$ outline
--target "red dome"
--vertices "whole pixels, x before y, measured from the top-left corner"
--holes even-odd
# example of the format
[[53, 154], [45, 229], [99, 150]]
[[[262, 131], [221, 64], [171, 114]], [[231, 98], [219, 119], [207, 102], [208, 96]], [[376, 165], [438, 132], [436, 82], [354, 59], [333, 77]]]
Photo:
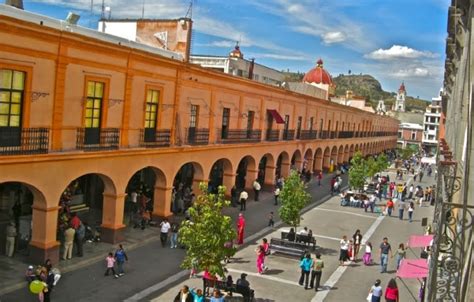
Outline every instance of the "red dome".
[[401, 85], [402, 86], [400, 86], [398, 91], [401, 92], [406, 92], [405, 86], [403, 81]]
[[323, 68], [323, 62], [320, 58], [317, 62], [317, 66], [306, 73], [303, 79], [303, 82], [311, 83], [322, 84], [332, 85], [333, 83], [331, 75]]
[[237, 42], [235, 47], [234, 50], [231, 51], [229, 55], [230, 57], [234, 57], [243, 59], [243, 54], [240, 50], [240, 48], [238, 42]]

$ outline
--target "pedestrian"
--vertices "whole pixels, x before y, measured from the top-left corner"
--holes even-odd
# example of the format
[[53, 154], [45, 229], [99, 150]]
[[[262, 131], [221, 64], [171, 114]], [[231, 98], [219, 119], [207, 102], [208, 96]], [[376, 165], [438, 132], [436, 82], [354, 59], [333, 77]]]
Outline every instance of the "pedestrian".
[[409, 190], [408, 199], [412, 199], [413, 197], [414, 189], [414, 185], [412, 184], [410, 184]]
[[239, 213], [239, 216], [237, 224], [238, 243], [239, 245], [243, 244], [244, 235], [245, 225], [245, 219], [242, 213]]
[[343, 266], [345, 261], [349, 260], [348, 252], [349, 246], [349, 242], [346, 235], [344, 235], [341, 240], [340, 243], [340, 257], [339, 255], [340, 266]]
[[162, 222], [160, 224], [160, 240], [163, 248], [164, 247], [165, 247], [168, 240], [168, 234], [171, 227], [170, 223], [169, 223], [167, 218], [164, 218]]
[[257, 179], [255, 179], [253, 183], [254, 195], [254, 199], [255, 201], [259, 201], [259, 193], [261, 189], [261, 186]]
[[268, 226], [273, 228], [274, 226], [274, 214], [272, 210], [268, 215]]
[[392, 255], [391, 246], [388, 242], [388, 238], [384, 236], [383, 241], [380, 245], [380, 252], [379, 250], [380, 257], [381, 273], [385, 273], [387, 272], [388, 258]]
[[399, 200], [398, 205], [399, 215], [399, 219], [402, 220], [403, 220], [403, 218], [405, 207], [405, 203], [401, 200]]
[[231, 205], [232, 207], [236, 207], [238, 196], [238, 192], [236, 186], [234, 185], [231, 189]]
[[398, 248], [395, 253], [396, 256], [397, 270], [399, 269], [401, 261], [406, 258], [406, 251], [405, 247], [403, 243], [400, 243]]
[[353, 255], [354, 261], [358, 261], [357, 256], [360, 250], [360, 246], [362, 241], [362, 236], [359, 229], [357, 229], [353, 236]]
[[84, 225], [81, 220], [79, 227], [76, 229], [75, 234], [75, 241], [77, 249], [77, 256], [79, 257], [83, 257], [83, 246], [85, 235], [85, 233], [86, 229]]
[[309, 276], [311, 269], [313, 265], [313, 260], [311, 259], [311, 255], [310, 253], [306, 253], [302, 260], [301, 260], [299, 265], [301, 269], [301, 275], [299, 281], [299, 283], [302, 287], [304, 283], [305, 290], [306, 289], [308, 289], [309, 281]]
[[409, 204], [408, 211], [407, 209], [408, 213], [409, 222], [412, 222], [413, 215], [414, 209], [414, 204], [415, 203], [411, 202]]
[[365, 252], [363, 258], [364, 265], [370, 265], [372, 261], [372, 244], [369, 242], [366, 243]]
[[6, 230], [6, 245], [5, 249], [7, 257], [13, 257], [15, 247], [15, 243], [17, 234], [17, 230], [15, 226], [15, 222], [11, 221], [7, 227]]
[[171, 226], [171, 233], [170, 244], [170, 248], [177, 248], [178, 235], [179, 227], [179, 223], [175, 222], [173, 222]]
[[264, 264], [264, 260], [265, 254], [263, 246], [259, 245], [255, 250], [257, 256], [256, 259], [257, 272], [260, 274], [264, 274], [263, 273], [264, 267], [263, 269]]
[[173, 301], [176, 302], [193, 302], [194, 300], [193, 294], [189, 291], [189, 287], [186, 285], [184, 285], [181, 289], [176, 296]]
[[210, 302], [224, 302], [225, 300], [225, 298], [221, 293], [219, 289], [214, 289], [212, 297], [210, 298]]
[[262, 265], [262, 267], [264, 271], [268, 270], [268, 268], [265, 264], [265, 258], [270, 255], [270, 246], [267, 239], [263, 237], [261, 246], [262, 248], [264, 253], [264, 257]]
[[[190, 291], [193, 297], [193, 302], [204, 302], [206, 301], [205, 295], [204, 297], [202, 289], [198, 289], [194, 288], [190, 290]], [[180, 300], [179, 302], [181, 302]]]
[[313, 269], [311, 275], [310, 288], [313, 288], [313, 283], [314, 285], [315, 291], [319, 291], [318, 290], [320, 286], [320, 282], [322, 274], [322, 270], [324, 267], [324, 263], [322, 259], [321, 261], [321, 254], [317, 253], [316, 258], [313, 263]]
[[241, 208], [240, 209], [241, 211], [245, 211], [246, 209], [246, 203], [248, 198], [248, 194], [245, 190], [244, 188], [240, 194], [239, 198], [240, 200], [240, 204]]
[[385, 291], [385, 298], [386, 302], [399, 302], [399, 294], [397, 284], [395, 280], [393, 278], [389, 280], [387, 287]]
[[73, 244], [74, 244], [75, 232], [74, 228], [70, 225], [69, 225], [67, 229], [64, 232], [64, 247], [63, 260], [70, 259], [72, 258]]
[[317, 179], [318, 177], [318, 186], [321, 186], [322, 177], [323, 177], [322, 171], [321, 170], [318, 174]]
[[419, 182], [422, 182], [422, 179], [424, 175], [423, 171], [420, 171], [419, 174]]
[[199, 269], [198, 260], [196, 258], [192, 258], [191, 263], [191, 269], [189, 278], [195, 278], [193, 277], [197, 276], [198, 270]]
[[123, 266], [126, 260], [127, 261], [128, 261], [128, 257], [124, 249], [122, 244], [119, 244], [118, 248], [116, 251], [114, 256], [117, 264], [117, 272], [120, 277], [124, 275], [124, 271]]
[[381, 286], [381, 280], [377, 279], [374, 284], [369, 291], [369, 295], [371, 298], [370, 300], [366, 299], [369, 301], [372, 302], [380, 302], [383, 292], [383, 290]]
[[333, 196], [334, 192], [334, 187], [336, 183], [336, 177], [332, 177], [330, 181], [330, 188], [331, 196]]
[[278, 205], [278, 201], [280, 193], [280, 190], [278, 186], [276, 186], [274, 192], [274, 205]]
[[387, 212], [388, 216], [391, 216], [393, 210], [394, 204], [392, 200], [393, 199], [389, 199], [386, 204]]
[[118, 278], [119, 276], [120, 275], [116, 274], [114, 267], [116, 261], [113, 255], [114, 254], [110, 252], [106, 258], [106, 266], [107, 268], [105, 272], [104, 276], [108, 276], [110, 271], [112, 272], [115, 278]]

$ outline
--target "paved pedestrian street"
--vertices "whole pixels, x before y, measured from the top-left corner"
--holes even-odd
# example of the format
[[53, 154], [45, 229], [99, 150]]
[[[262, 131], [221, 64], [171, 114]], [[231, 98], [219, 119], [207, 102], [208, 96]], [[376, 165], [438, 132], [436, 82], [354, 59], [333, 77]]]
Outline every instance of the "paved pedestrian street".
[[[410, 235], [415, 234], [423, 234], [425, 228], [421, 226], [421, 218], [426, 217], [432, 217], [432, 207], [422, 207], [416, 206], [413, 223], [409, 222], [405, 214], [404, 221], [399, 220], [392, 212], [392, 217], [384, 216], [370, 212], [366, 213], [363, 209], [340, 206], [340, 197], [333, 197], [323, 204], [305, 213], [300, 229], [305, 226], [312, 230], [317, 240], [316, 252], [321, 253], [325, 266], [323, 270], [321, 283], [323, 288], [317, 292], [313, 290], [306, 290], [298, 284], [300, 273], [299, 260], [273, 255], [266, 257], [265, 264], [270, 268], [262, 275], [257, 274], [255, 248], [263, 237], [269, 239], [273, 237], [280, 238], [280, 232], [290, 228], [281, 227], [253, 241], [238, 252], [233, 260], [227, 267], [235, 282], [239, 278], [241, 273], [246, 273], [252, 289], [255, 289], [256, 301], [365, 301], [369, 290], [376, 279], [381, 279], [383, 289], [391, 278], [395, 278], [396, 270], [396, 264], [395, 257], [389, 258], [388, 273], [380, 274], [379, 257], [379, 247], [383, 237], [387, 237], [394, 253], [400, 243], [407, 243]], [[357, 228], [363, 235], [362, 243], [371, 242], [373, 246], [373, 256], [374, 264], [370, 266], [365, 266], [362, 261], [352, 262], [346, 266], [339, 266], [339, 242], [342, 236], [346, 235], [351, 238]], [[400, 292], [400, 301], [416, 301], [420, 284], [417, 279], [406, 280], [396, 279]], [[198, 288], [202, 287], [202, 279], [189, 279], [174, 286], [154, 297], [153, 301], [171, 301], [183, 285]], [[407, 252], [407, 258], [418, 258], [421, 251], [419, 247]], [[364, 244], [358, 256], [360, 260], [365, 250]], [[428, 179], [420, 185], [431, 184], [432, 179]], [[235, 295], [234, 300], [241, 301], [240, 295]]]

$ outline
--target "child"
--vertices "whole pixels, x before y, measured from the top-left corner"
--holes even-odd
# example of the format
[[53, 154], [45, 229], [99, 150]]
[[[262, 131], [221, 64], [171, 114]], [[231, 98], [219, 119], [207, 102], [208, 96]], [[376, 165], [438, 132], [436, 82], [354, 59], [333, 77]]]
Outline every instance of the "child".
[[364, 264], [367, 265], [371, 264], [372, 258], [371, 260], [372, 248], [372, 244], [369, 242], [367, 242], [366, 245], [365, 253], [363, 257]]
[[382, 295], [383, 291], [381, 285], [380, 287], [381, 282], [378, 278], [375, 283], [371, 288], [369, 292], [369, 296], [371, 293], [371, 302], [380, 302], [381, 300]]
[[115, 278], [116, 278], [120, 277], [116, 273], [114, 269], [115, 261], [116, 261], [113, 255], [114, 254], [110, 252], [106, 258], [107, 268], [105, 273], [104, 276], [108, 276], [111, 270]]
[[274, 225], [274, 216], [273, 211], [269, 213], [268, 216], [268, 226], [271, 226], [273, 229]]
[[194, 278], [196, 275], [198, 271], [198, 262], [196, 258], [193, 258], [191, 262], [192, 267], [189, 278]]
[[197, 289], [197, 290], [194, 288], [190, 290], [190, 291], [193, 296], [194, 300], [192, 301], [197, 302], [205, 302], [205, 297], [204, 297], [202, 289]]
[[414, 209], [414, 203], [412, 202], [411, 201], [409, 205], [408, 212], [409, 222], [413, 222], [412, 221]]

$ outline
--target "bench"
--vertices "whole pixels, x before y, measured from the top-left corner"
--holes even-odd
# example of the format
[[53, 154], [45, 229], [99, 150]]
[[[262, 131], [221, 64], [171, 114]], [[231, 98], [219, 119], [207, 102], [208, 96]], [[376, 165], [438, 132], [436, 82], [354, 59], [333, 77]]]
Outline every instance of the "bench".
[[254, 290], [253, 290], [248, 287], [237, 285], [234, 282], [231, 286], [227, 285], [226, 281], [213, 280], [211, 279], [203, 278], [203, 292], [205, 296], [206, 294], [208, 289], [212, 288], [221, 290], [222, 291], [227, 292], [231, 294], [235, 293], [239, 294], [243, 297], [245, 302], [249, 302], [254, 300]]
[[[308, 245], [311, 245], [313, 250], [317, 249], [316, 248], [316, 240], [313, 236], [298, 234], [296, 234], [295, 242], [301, 242]], [[281, 233], [281, 239], [284, 240], [288, 240], [288, 236], [289, 232], [283, 231]]]
[[304, 255], [307, 251], [308, 247], [306, 244], [298, 242], [294, 242], [282, 239], [275, 238], [271, 238], [270, 243], [270, 250], [272, 254], [282, 254], [286, 255], [300, 258], [304, 256]]

